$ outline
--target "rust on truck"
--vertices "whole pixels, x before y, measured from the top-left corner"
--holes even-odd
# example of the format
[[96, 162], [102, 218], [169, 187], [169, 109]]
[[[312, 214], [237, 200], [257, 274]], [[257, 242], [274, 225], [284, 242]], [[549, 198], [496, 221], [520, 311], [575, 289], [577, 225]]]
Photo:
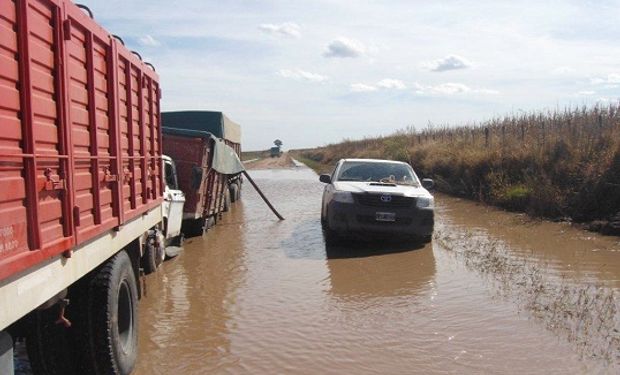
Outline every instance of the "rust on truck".
[[0, 281], [62, 253], [69, 257], [71, 249], [115, 228], [161, 204], [163, 187], [161, 164], [162, 148], [159, 101], [161, 94], [158, 74], [69, 0], [0, 0], [0, 126], [3, 130], [0, 134]]

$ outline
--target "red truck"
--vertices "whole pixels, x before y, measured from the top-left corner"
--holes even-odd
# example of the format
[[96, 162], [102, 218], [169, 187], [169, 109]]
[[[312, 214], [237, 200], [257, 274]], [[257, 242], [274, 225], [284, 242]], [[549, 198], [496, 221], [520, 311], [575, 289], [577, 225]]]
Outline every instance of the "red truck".
[[[32, 368], [37, 373], [73, 374], [131, 373], [137, 356], [137, 304], [142, 292], [138, 282], [141, 270], [151, 271], [162, 261], [165, 231], [164, 193], [168, 190], [163, 173], [159, 78], [155, 70], [100, 26], [78, 6], [68, 0], [0, 0], [0, 374], [12, 373], [12, 338], [24, 337]], [[169, 158], [165, 169], [174, 169]]]
[[204, 111], [183, 111], [179, 112], [162, 112], [164, 153], [172, 158], [177, 165], [179, 186], [186, 198], [183, 216], [183, 232], [189, 236], [200, 235], [217, 221], [218, 216], [229, 209], [231, 203], [239, 199], [242, 181], [239, 172], [242, 168], [239, 158], [240, 150], [240, 127], [220, 112]]

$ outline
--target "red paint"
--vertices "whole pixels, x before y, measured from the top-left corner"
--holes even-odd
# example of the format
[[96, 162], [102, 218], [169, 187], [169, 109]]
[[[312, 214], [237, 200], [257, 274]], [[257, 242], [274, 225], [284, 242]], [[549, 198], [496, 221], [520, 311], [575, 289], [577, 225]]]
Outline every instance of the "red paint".
[[162, 202], [161, 139], [158, 75], [69, 0], [0, 0], [0, 186], [0, 281], [60, 253], [69, 255], [73, 247], [96, 237], [158, 206]]
[[[200, 217], [208, 217], [221, 212], [223, 208], [222, 191], [221, 185], [225, 182], [225, 177], [211, 169], [214, 143], [214, 139], [167, 134], [163, 135], [163, 152], [174, 160], [176, 165], [179, 187], [185, 194], [184, 212]], [[198, 180], [196, 177], [198, 171], [203, 171]]]

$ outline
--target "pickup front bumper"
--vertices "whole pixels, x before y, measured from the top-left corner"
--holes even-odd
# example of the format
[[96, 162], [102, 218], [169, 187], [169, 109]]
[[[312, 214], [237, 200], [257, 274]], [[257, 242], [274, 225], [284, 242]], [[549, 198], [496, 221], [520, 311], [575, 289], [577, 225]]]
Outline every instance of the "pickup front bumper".
[[[434, 227], [434, 210], [431, 208], [419, 208], [415, 206], [406, 208], [396, 208], [374, 207], [365, 206], [358, 203], [344, 203], [332, 201], [327, 205], [327, 224], [329, 229], [341, 235], [361, 235], [365, 236], [398, 235], [423, 237], [432, 235]], [[381, 221], [377, 220], [377, 213], [387, 213], [394, 214], [394, 221]]]

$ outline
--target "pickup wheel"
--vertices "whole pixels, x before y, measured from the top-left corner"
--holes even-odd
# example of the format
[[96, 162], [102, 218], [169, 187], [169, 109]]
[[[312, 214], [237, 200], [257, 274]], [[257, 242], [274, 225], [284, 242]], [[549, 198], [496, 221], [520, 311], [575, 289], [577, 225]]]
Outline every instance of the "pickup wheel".
[[129, 374], [133, 371], [137, 357], [138, 349], [138, 316], [137, 312], [138, 296], [137, 281], [132, 266], [131, 260], [126, 252], [121, 251], [92, 274], [86, 289], [87, 296], [82, 334], [82, 348], [85, 352], [83, 373], [100, 374]]
[[326, 246], [336, 246], [342, 243], [342, 239], [339, 234], [332, 230], [326, 227], [323, 231]]
[[323, 208], [323, 206], [321, 210], [321, 215], [320, 220], [322, 229], [325, 230], [328, 228], [327, 222], [327, 218]]

